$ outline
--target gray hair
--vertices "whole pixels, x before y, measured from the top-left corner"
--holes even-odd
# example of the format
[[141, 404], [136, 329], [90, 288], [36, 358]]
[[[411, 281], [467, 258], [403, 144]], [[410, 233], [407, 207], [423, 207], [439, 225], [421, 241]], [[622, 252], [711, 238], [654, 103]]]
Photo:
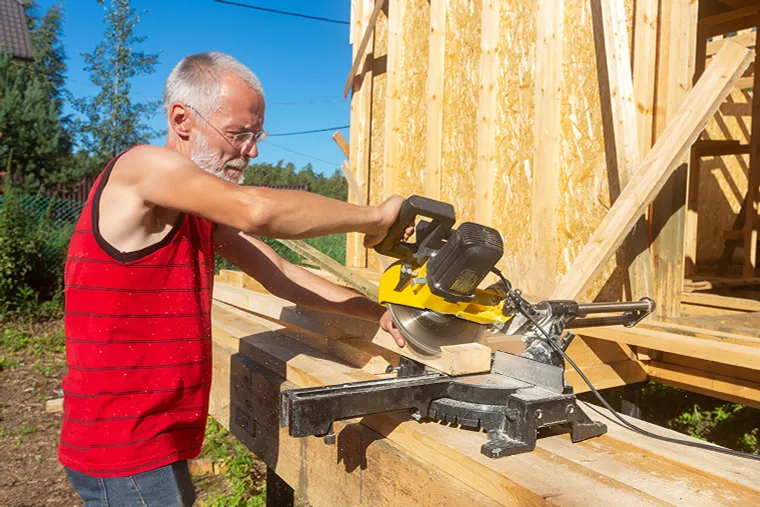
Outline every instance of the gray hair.
[[164, 89], [164, 98], [163, 105], [168, 122], [171, 104], [175, 102], [181, 102], [190, 105], [205, 115], [210, 115], [217, 111], [220, 106], [219, 101], [219, 91], [223, 74], [230, 73], [243, 80], [255, 91], [264, 96], [263, 88], [257, 76], [247, 67], [231, 56], [218, 52], [205, 52], [184, 57], [174, 68], [167, 79]]

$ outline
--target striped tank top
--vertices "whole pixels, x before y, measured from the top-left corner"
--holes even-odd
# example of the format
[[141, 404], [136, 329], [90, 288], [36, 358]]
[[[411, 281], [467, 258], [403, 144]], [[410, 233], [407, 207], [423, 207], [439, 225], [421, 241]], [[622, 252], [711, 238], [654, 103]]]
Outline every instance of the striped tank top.
[[118, 157], [109, 163], [93, 185], [70, 242], [65, 268], [65, 320], [67, 372], [63, 381], [64, 417], [59, 448], [59, 460], [64, 466], [92, 476], [113, 477], [132, 475], [197, 456], [204, 437], [211, 379], [211, 301], [214, 267], [213, 222], [183, 213], [166, 237], [154, 245], [129, 253], [121, 252], [106, 242], [99, 232], [98, 219], [100, 197]]

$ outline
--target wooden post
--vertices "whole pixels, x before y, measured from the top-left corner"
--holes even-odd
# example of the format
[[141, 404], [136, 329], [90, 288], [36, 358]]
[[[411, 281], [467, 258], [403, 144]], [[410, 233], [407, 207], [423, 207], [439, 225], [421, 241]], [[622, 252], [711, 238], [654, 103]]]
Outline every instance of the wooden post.
[[536, 92], [534, 133], [535, 137], [534, 166], [532, 181], [531, 250], [531, 267], [530, 292], [539, 295], [547, 295], [553, 290], [557, 273], [558, 239], [556, 205], [559, 195], [559, 158], [561, 127], [561, 86], [563, 54], [564, 0], [547, 0], [538, 2], [536, 23], [537, 29], [535, 87]]
[[[638, 141], [638, 129], [634, 97], [624, 0], [593, 0], [591, 4], [597, 50], [600, 91], [602, 103], [604, 125], [605, 149], [608, 160], [608, 171], [616, 171], [617, 179], [613, 173], [610, 188], [612, 203], [618, 197], [620, 190], [629, 184], [632, 175], [639, 166], [641, 147]], [[627, 263], [632, 296], [634, 300], [653, 295], [647, 225], [645, 217], [641, 215], [626, 243], [622, 258]], [[618, 185], [613, 185], [616, 178]]]
[[294, 489], [286, 483], [276, 472], [273, 468], [267, 466], [266, 485], [266, 507], [294, 507]]
[[437, 0], [430, 3], [430, 15], [429, 60], [426, 97], [427, 107], [427, 122], [426, 163], [423, 180], [423, 191], [425, 196], [437, 200], [441, 197], [441, 172], [444, 86], [444, 70], [446, 35], [446, 14], [448, 6], [448, 0]]
[[398, 151], [399, 131], [400, 88], [398, 71], [403, 49], [403, 30], [404, 16], [407, 0], [388, 0], [388, 37], [386, 106], [384, 167], [383, 184], [383, 198], [386, 199], [397, 192], [397, 177], [399, 169]]
[[[652, 206], [652, 249], [655, 297], [658, 315], [671, 317], [680, 314], [680, 296], [683, 286], [684, 271], [683, 266], [686, 192], [688, 169], [688, 156], [673, 173]], [[670, 123], [691, 88], [694, 70], [698, 5], [691, 0], [673, 0], [661, 3], [660, 42], [655, 117], [655, 129], [657, 138]]]
[[494, 159], [495, 143], [495, 116], [497, 107], [496, 96], [499, 63], [498, 52], [500, 9], [500, 0], [483, 0], [481, 37], [480, 88], [478, 108], [478, 144], [477, 159], [475, 171], [475, 222], [493, 227], [494, 203], [494, 189], [496, 185], [497, 170]]
[[[362, 190], [363, 196], [350, 189], [349, 196], [349, 201], [358, 204], [368, 204], [369, 158], [369, 151], [371, 132], [371, 108], [373, 81], [374, 45], [374, 26], [377, 18], [376, 13], [376, 3], [372, 0], [357, 0], [357, 26], [354, 40], [363, 33], [369, 36], [364, 49], [355, 51], [354, 58], [365, 59], [364, 67], [354, 78], [353, 87], [354, 91], [351, 101], [351, 141], [348, 145], [350, 170], [355, 177], [358, 187]], [[367, 264], [367, 251], [364, 247], [362, 235], [355, 233], [347, 233], [346, 260], [346, 266], [365, 268]]]
[[[757, 93], [760, 89], [760, 52], [756, 47], [754, 74], [754, 81], [752, 101], [752, 122], [750, 138], [750, 146], [748, 178], [748, 185], [745, 210], [746, 214], [744, 226], [744, 254], [743, 277], [747, 278], [756, 277], [757, 259], [758, 229], [758, 221], [757, 216], [760, 211], [760, 199], [758, 188], [760, 182], [760, 98]], [[760, 18], [760, 14], [756, 14], [755, 19]], [[756, 26], [760, 26], [756, 21]]]
[[[684, 272], [685, 278], [692, 278], [696, 275], [698, 219], [698, 207], [701, 157], [702, 152], [697, 142], [693, 148], [691, 153], [687, 191], [687, 208], [685, 221]], [[703, 73], [706, 65], [707, 37], [704, 28], [699, 27], [697, 33], [696, 53], [694, 79], [695, 82]]]

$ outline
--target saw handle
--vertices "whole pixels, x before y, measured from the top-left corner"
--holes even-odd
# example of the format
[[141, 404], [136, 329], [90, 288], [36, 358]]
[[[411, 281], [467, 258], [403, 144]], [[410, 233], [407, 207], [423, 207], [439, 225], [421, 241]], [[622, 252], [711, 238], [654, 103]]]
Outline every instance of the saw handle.
[[450, 204], [415, 195], [408, 197], [402, 204], [397, 220], [390, 228], [387, 235], [379, 244], [374, 247], [379, 254], [401, 259], [405, 259], [413, 255], [417, 250], [418, 243], [408, 243], [403, 241], [404, 231], [419, 216], [430, 218], [432, 222], [425, 227], [425, 238], [443, 240], [456, 222], [454, 207]]

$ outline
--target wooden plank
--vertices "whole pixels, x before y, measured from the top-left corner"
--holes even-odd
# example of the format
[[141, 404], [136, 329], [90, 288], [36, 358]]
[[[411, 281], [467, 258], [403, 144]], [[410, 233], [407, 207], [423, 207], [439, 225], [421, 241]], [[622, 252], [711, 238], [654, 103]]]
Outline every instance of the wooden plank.
[[[760, 5], [755, 5], [740, 9], [731, 11], [704, 18], [699, 20], [699, 24], [705, 28], [705, 32], [707, 36], [721, 35], [746, 29], [755, 26], [755, 17], [760, 11]], [[730, 40], [729, 37], [724, 40]]]
[[[369, 166], [368, 151], [370, 134], [369, 129], [371, 121], [371, 102], [373, 83], [374, 51], [374, 29], [366, 48], [367, 55], [362, 71], [354, 76], [354, 92], [351, 98], [350, 122], [351, 126], [350, 133], [351, 143], [347, 143], [340, 133], [336, 132], [333, 137], [337, 142], [342, 140], [339, 145], [350, 163], [348, 174], [355, 176], [356, 184], [353, 189], [349, 180], [349, 202], [364, 205], [368, 204], [366, 197], [368, 192], [363, 190], [367, 188]], [[352, 231], [346, 235], [346, 266], [367, 267], [367, 252], [363, 245], [363, 236]], [[367, 31], [374, 9], [373, 0], [356, 0], [356, 5], [351, 14], [357, 18], [357, 22], [352, 25], [355, 38]], [[354, 45], [355, 53], [359, 49]], [[344, 167], [344, 174], [348, 173]], [[358, 192], [357, 187], [362, 190]]]
[[527, 289], [534, 294], [550, 294], [556, 285], [558, 250], [558, 221], [555, 204], [559, 201], [559, 181], [560, 171], [559, 162], [561, 127], [562, 75], [564, 38], [564, 0], [546, 0], [538, 3], [536, 10], [536, 25], [535, 116], [534, 130], [535, 146], [533, 164], [531, 230], [531, 271]]
[[[588, 491], [593, 491], [595, 502], [617, 505], [662, 505], [678, 491], [697, 505], [707, 502], [718, 490], [723, 498], [730, 496], [746, 501], [757, 493], [757, 486], [745, 486], [719, 478], [743, 467], [742, 460], [730, 457], [717, 473], [712, 467], [693, 469], [693, 462], [710, 460], [713, 456], [693, 449], [687, 451], [696, 454], [688, 463], [680, 464], [682, 460], [667, 458], [672, 464], [657, 488], [653, 488], [651, 474], [647, 467], [628, 463], [608, 467], [567, 458], [555, 453], [556, 440], [568, 440], [568, 435], [555, 435], [540, 439], [534, 452], [493, 460], [480, 454], [480, 446], [485, 440], [485, 434], [437, 424], [417, 423], [404, 414], [380, 414], [364, 417], [361, 424], [377, 433], [387, 443], [396, 447], [396, 461], [418, 456], [435, 473], [442, 473], [453, 483], [439, 482], [440, 476], [430, 474], [426, 488], [414, 487], [410, 492], [400, 492], [398, 487], [391, 488], [396, 492], [395, 503], [388, 503], [387, 498], [376, 498], [379, 504], [398, 505], [412, 503], [405, 498], [421, 490], [440, 502], [438, 490], [457, 490], [460, 481], [492, 501], [505, 505], [545, 505], [550, 498], [551, 504], [572, 505], [588, 505]], [[285, 346], [269, 347], [267, 340], [257, 337], [254, 330], [240, 323], [240, 354], [252, 358], [266, 358], [266, 368], [285, 372], [286, 378], [301, 387], [343, 383], [371, 377], [357, 370], [351, 371], [324, 360], [314, 360], [301, 354], [287, 353]], [[598, 458], [613, 459], [624, 452], [636, 452], [635, 447], [645, 448], [646, 442], [629, 449], [628, 434], [620, 434], [616, 439], [606, 436], [577, 444], [593, 450]], [[251, 361], [249, 387], [242, 386], [252, 405], [261, 391], [278, 392], [267, 385], [261, 386], [257, 381], [261, 376], [255, 362]], [[340, 473], [333, 477], [320, 477], [321, 490], [343, 489], [344, 474]], [[359, 463], [355, 452], [363, 453], [363, 447], [341, 445], [337, 449], [343, 449], [342, 460]], [[259, 410], [262, 418], [277, 411], [276, 397], [272, 396], [273, 405]], [[310, 441], [322, 443], [320, 439], [303, 439], [299, 452], [304, 457]], [[345, 442], [345, 426], [337, 422], [338, 442]], [[366, 480], [371, 481], [375, 469], [368, 463]], [[659, 432], [672, 436], [677, 434], [660, 428]], [[277, 435], [268, 437], [269, 442], [277, 442]], [[311, 468], [322, 468], [321, 462], [317, 461]], [[385, 464], [395, 470], [393, 459]], [[275, 424], [262, 425], [266, 431]], [[290, 476], [283, 470], [282, 476], [287, 480]], [[235, 378], [246, 376], [242, 371]], [[708, 482], [716, 485], [708, 489]]]
[[[583, 373], [589, 379], [596, 389], [605, 389], [647, 381], [647, 370], [641, 362], [634, 360], [628, 360], [609, 364], [601, 364], [582, 369]], [[565, 380], [573, 387], [575, 394], [585, 393], [591, 390], [575, 369], [571, 367], [567, 367], [565, 374]]]
[[698, 293], [686, 293], [681, 296], [683, 302], [690, 304], [730, 309], [746, 312], [755, 312], [760, 311], [760, 301], [712, 294]]
[[59, 398], [57, 399], [47, 400], [45, 403], [45, 413], [63, 413], [63, 398]]
[[755, 33], [749, 29], [741, 31], [734, 36], [717, 39], [707, 42], [706, 47], [706, 57], [709, 57], [715, 54], [726, 40], [730, 40], [732, 42], [743, 45], [745, 47], [750, 48], [755, 45]]
[[382, 197], [386, 199], [397, 193], [397, 180], [401, 162], [398, 155], [399, 151], [399, 130], [401, 121], [400, 114], [400, 95], [402, 88], [399, 72], [400, 64], [403, 53], [403, 40], [404, 14], [408, 0], [388, 0], [388, 31], [386, 85], [386, 100], [385, 136]]
[[730, 364], [756, 370], [760, 368], [760, 349], [741, 345], [680, 335], [663, 331], [641, 328], [632, 328], [628, 329], [620, 326], [612, 326], [601, 328], [581, 328], [576, 331], [578, 335], [613, 341], [643, 347], [654, 350], [673, 353], [716, 362], [724, 364]]
[[364, 58], [367, 47], [374, 32], [375, 24], [385, 2], [385, 0], [376, 0], [375, 6], [372, 12], [372, 14], [366, 27], [360, 44], [358, 49], [355, 53], [351, 70], [350, 70], [344, 89], [344, 98], [347, 97], [361, 62]]
[[477, 135], [478, 143], [475, 173], [475, 221], [481, 225], [494, 226], [494, 211], [493, 207], [495, 199], [494, 191], [498, 188], [496, 179], [498, 169], [494, 158], [496, 146], [495, 116], [497, 112], [497, 90], [500, 60], [498, 53], [500, 14], [500, 0], [483, 0], [481, 16], [481, 41], [480, 82], [477, 123]]
[[721, 316], [742, 314], [747, 313], [742, 311], [715, 307], [696, 305], [684, 303], [682, 301], [681, 308], [681, 316], [700, 317], [714, 317]]
[[426, 98], [427, 112], [426, 137], [426, 162], [423, 178], [423, 191], [425, 196], [439, 201], [441, 195], [441, 176], [443, 116], [445, 52], [448, 0], [439, 0], [430, 3], [430, 17], [429, 56]]
[[619, 246], [678, 165], [687, 151], [729, 92], [734, 82], [749, 64], [751, 52], [739, 45], [727, 43], [689, 94], [679, 110], [642, 163], [632, 179], [632, 184], [625, 188], [598, 227], [590, 240], [576, 258], [575, 262], [553, 294], [552, 299], [578, 298], [587, 289]]
[[[718, 477], [726, 480], [728, 487], [737, 484], [752, 490], [757, 490], [757, 478], [760, 473], [760, 463], [754, 461], [708, 451], [651, 438], [633, 431], [624, 426], [607, 410], [602, 407], [581, 402], [582, 409], [592, 418], [604, 422], [608, 427], [607, 437], [623, 442], [633, 449], [641, 449], [701, 473], [706, 480]], [[707, 445], [704, 441], [679, 433], [673, 432], [651, 423], [621, 414], [624, 420], [654, 434]], [[726, 500], [719, 487], [713, 494], [718, 496], [713, 500], [719, 504]], [[685, 500], [686, 505], [691, 500]]]
[[650, 380], [679, 388], [732, 402], [760, 408], [760, 383], [737, 379], [707, 371], [690, 368], [658, 361], [651, 361], [647, 367]]
[[[760, 347], [760, 335], [754, 336], [749, 336], [745, 334], [741, 334], [730, 331], [730, 326], [723, 326], [723, 330], [705, 328], [701, 328], [693, 325], [664, 321], [650, 320], [638, 325], [645, 328], [664, 331], [698, 338], [712, 340], [727, 343], [733, 343], [753, 347]], [[688, 319], [687, 322], [691, 322], [694, 319]]]
[[698, 151], [700, 157], [709, 157], [730, 155], [745, 154], [749, 154], [749, 145], [742, 144], [737, 140], [716, 140], [702, 139], [694, 142], [694, 149]]
[[[743, 277], [755, 277], [757, 273], [758, 215], [760, 209], [760, 168], [760, 121], [751, 121], [750, 145], [747, 194], [746, 199], [744, 231], [744, 254]], [[753, 89], [760, 90], [760, 51], [755, 51], [755, 68]], [[760, 119], [760, 96], [756, 93], [752, 94], [752, 119]], [[759, 12], [755, 17], [755, 27], [760, 16]]]
[[[665, 181], [652, 204], [651, 213], [652, 255], [653, 260], [654, 298], [658, 304], [656, 311], [660, 316], [676, 316], [680, 310], [680, 297], [684, 274], [684, 259], [687, 186], [689, 157], [685, 151], [678, 165]], [[674, 118], [692, 86], [695, 68], [698, 4], [690, 0], [672, 0], [661, 4], [658, 79], [655, 118], [655, 138], [664, 135], [665, 128]]]
[[409, 358], [449, 375], [460, 375], [490, 371], [491, 363], [491, 349], [487, 346], [475, 343], [447, 346], [441, 347], [442, 353], [440, 357], [433, 357], [418, 352], [411, 346], [399, 347], [388, 333], [381, 330], [372, 338], [372, 342], [395, 353]]
[[[686, 200], [686, 208], [684, 239], [684, 277], [692, 277], [696, 274], [697, 264], [698, 226], [699, 192], [701, 173], [701, 158], [703, 154], [704, 142], [697, 141], [691, 151], [689, 167]], [[707, 40], [703, 28], [699, 28], [697, 34], [696, 56], [695, 63], [695, 77], [698, 78], [704, 72], [705, 64], [705, 55]]]
[[640, 148], [639, 160], [643, 160], [651, 149], [653, 142], [653, 132], [654, 106], [657, 68], [656, 64], [658, 31], [659, 27], [659, 0], [637, 0], [635, 3], [633, 45], [632, 49], [633, 57], [633, 89], [637, 119], [637, 135]]
[[355, 289], [368, 298], [377, 301], [378, 295], [378, 288], [374, 285], [344, 266], [305, 242], [300, 240], [292, 240], [278, 239], [278, 241], [298, 254], [314, 262], [321, 268], [329, 272], [343, 280], [350, 287]]
[[[596, 0], [591, 2], [599, 73], [599, 85], [605, 128], [605, 148], [608, 159], [608, 174], [612, 175], [617, 184], [611, 183], [610, 187], [612, 202], [618, 197], [620, 190], [628, 185], [633, 174], [640, 164], [642, 147], [638, 140], [638, 124], [630, 62], [625, 7], [623, 0]], [[653, 287], [646, 218], [642, 214], [625, 244], [623, 256], [628, 268], [632, 300], [653, 296]]]
[[[341, 166], [342, 171], [347, 181], [349, 189], [356, 198], [354, 199], [360, 203], [366, 202], [366, 198], [363, 191], [359, 186], [358, 182], [350, 168], [348, 164], [344, 161]], [[360, 238], [362, 236], [356, 235]]]
[[336, 131], [332, 136], [333, 139], [338, 147], [347, 159], [350, 158], [350, 147], [348, 142], [345, 138], [340, 131]]

